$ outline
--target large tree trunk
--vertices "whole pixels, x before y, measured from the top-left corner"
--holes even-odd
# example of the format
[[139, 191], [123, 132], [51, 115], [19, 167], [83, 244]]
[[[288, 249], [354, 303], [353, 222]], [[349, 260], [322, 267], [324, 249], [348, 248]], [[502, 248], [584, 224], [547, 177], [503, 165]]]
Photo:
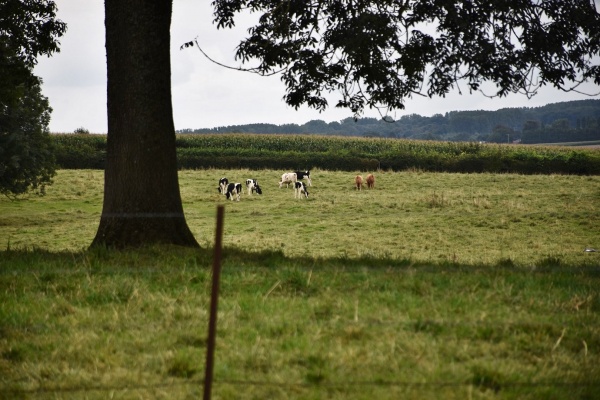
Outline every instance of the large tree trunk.
[[107, 91], [108, 128], [104, 200], [100, 225], [92, 246], [99, 245], [118, 248], [135, 247], [160, 243], [188, 246], [199, 246], [185, 222], [178, 181], [174, 124], [172, 115], [170, 59], [170, 29], [172, 9], [172, 0], [105, 0], [105, 18], [108, 86]]

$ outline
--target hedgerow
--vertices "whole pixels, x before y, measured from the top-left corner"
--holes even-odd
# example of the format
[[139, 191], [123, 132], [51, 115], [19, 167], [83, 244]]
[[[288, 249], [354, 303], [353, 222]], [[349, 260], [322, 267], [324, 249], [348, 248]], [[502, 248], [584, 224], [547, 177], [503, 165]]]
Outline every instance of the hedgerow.
[[[306, 169], [317, 168], [329, 170], [368, 171], [379, 169], [399, 171], [412, 168], [427, 171], [471, 173], [493, 172], [498, 173], [599, 175], [600, 171], [600, 150], [565, 147], [504, 144], [487, 144], [467, 142], [442, 142], [393, 139], [297, 135], [219, 134], [183, 134], [176, 137], [179, 169], [223, 168], [274, 169]], [[52, 136], [57, 148], [56, 155], [58, 166], [67, 169], [103, 169], [106, 157], [106, 135], [85, 135], [61, 134]]]

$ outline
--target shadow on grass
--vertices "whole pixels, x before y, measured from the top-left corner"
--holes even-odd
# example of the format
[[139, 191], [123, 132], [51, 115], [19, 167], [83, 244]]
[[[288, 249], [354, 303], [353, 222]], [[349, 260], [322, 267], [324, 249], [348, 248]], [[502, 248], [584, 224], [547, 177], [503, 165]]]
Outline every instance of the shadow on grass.
[[[269, 269], [294, 268], [322, 270], [327, 269], [377, 269], [413, 271], [437, 273], [462, 272], [512, 272], [550, 274], [574, 274], [600, 278], [600, 257], [590, 257], [589, 261], [581, 264], [573, 265], [564, 264], [558, 257], [546, 258], [532, 261], [530, 265], [519, 265], [508, 259], [503, 259], [491, 264], [469, 264], [446, 261], [423, 261], [404, 258], [379, 257], [375, 256], [350, 257], [342, 256], [326, 258], [300, 257], [291, 257], [278, 250], [249, 251], [233, 247], [225, 247], [222, 252], [222, 268], [260, 268]], [[170, 268], [189, 269], [211, 269], [213, 262], [213, 248], [192, 249], [176, 246], [152, 246], [133, 250], [112, 250], [100, 247], [76, 252], [70, 251], [54, 252], [39, 248], [0, 250], [0, 273], [8, 273], [12, 271], [51, 270], [67, 268], [97, 272], [105, 272], [123, 270], [146, 270]]]

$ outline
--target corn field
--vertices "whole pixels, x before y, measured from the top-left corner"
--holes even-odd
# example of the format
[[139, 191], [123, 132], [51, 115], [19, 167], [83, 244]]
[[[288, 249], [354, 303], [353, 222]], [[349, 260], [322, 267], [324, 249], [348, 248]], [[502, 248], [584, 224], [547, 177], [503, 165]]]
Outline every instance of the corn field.
[[[595, 175], [600, 174], [600, 152], [596, 149], [585, 149], [569, 147], [504, 144], [490, 144], [470, 142], [444, 142], [373, 138], [305, 135], [241, 134], [181, 134], [176, 136], [179, 167], [183, 169], [211, 168], [288, 169], [321, 169], [355, 171], [420, 169], [424, 171], [474, 173], [493, 172], [531, 174], [564, 174]], [[53, 135], [59, 168], [77, 169], [82, 168], [103, 168], [106, 148], [106, 135], [87, 135], [61, 134]]]

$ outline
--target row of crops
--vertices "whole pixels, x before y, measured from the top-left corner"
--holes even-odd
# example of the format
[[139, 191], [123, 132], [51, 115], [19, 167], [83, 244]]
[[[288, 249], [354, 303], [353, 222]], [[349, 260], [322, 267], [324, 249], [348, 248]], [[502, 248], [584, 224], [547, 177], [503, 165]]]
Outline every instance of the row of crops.
[[[183, 169], [216, 168], [283, 169], [308, 169], [317, 168], [330, 170], [367, 171], [379, 169], [391, 170], [418, 169], [426, 171], [476, 173], [483, 172], [501, 172], [531, 174], [542, 173], [585, 174], [600, 174], [600, 150], [560, 147], [547, 147], [506, 144], [487, 144], [467, 142], [443, 142], [372, 138], [338, 137], [307, 135], [210, 134], [177, 135], [176, 140], [179, 167]], [[62, 134], [53, 136], [56, 147], [57, 162], [60, 168], [77, 169], [89, 168], [103, 169], [106, 156], [106, 135], [88, 135]]]

